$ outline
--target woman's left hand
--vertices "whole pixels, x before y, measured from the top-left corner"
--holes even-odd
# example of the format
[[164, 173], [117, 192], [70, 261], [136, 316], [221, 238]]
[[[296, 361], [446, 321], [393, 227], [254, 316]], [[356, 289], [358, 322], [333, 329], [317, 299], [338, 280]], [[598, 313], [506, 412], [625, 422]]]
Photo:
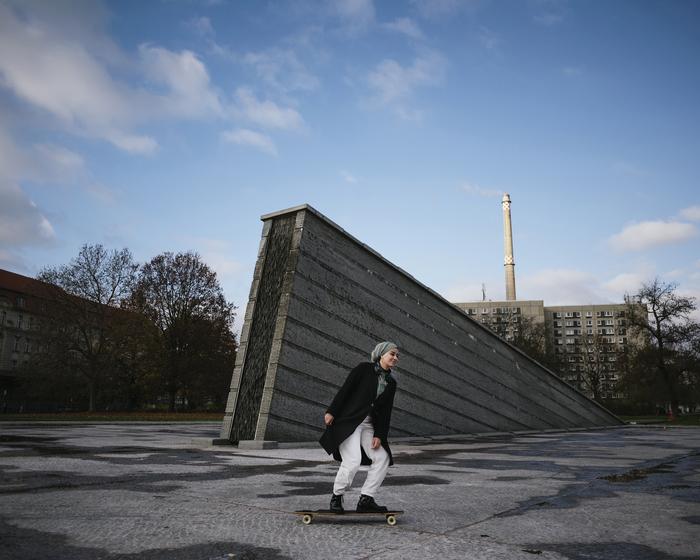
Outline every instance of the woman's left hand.
[[377, 437], [373, 437], [371, 445], [372, 450], [373, 449], [378, 449], [381, 445], [381, 439]]

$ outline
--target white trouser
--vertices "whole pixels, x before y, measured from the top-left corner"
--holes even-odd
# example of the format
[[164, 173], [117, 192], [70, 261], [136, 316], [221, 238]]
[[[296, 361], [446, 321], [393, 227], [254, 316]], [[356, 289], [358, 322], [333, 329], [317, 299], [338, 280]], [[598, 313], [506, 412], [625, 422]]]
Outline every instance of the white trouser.
[[367, 417], [339, 446], [342, 461], [335, 479], [333, 491], [335, 495], [343, 495], [351, 486], [354, 478], [361, 465], [361, 447], [372, 462], [370, 466], [365, 482], [361, 490], [362, 494], [374, 497], [382, 483], [385, 477], [390, 462], [388, 454], [384, 448], [372, 449], [371, 445], [374, 434], [374, 429], [370, 417]]

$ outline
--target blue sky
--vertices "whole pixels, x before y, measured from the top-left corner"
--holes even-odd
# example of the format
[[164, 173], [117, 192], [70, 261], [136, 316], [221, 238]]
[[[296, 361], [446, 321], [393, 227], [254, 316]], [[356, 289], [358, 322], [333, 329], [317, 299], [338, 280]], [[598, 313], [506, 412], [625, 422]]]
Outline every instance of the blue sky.
[[451, 301], [480, 300], [482, 282], [490, 299], [504, 298], [501, 195], [511, 194], [518, 298], [543, 300], [549, 305], [616, 302], [654, 276], [678, 283], [680, 292], [700, 297], [700, 103], [700, 3], [692, 1], [457, 0], [371, 1], [55, 1], [0, 0], [0, 267], [33, 276], [41, 267], [68, 262], [85, 242], [130, 249], [141, 262], [163, 251], [196, 250], [217, 272], [227, 295], [244, 313], [261, 230], [260, 215], [306, 202]]

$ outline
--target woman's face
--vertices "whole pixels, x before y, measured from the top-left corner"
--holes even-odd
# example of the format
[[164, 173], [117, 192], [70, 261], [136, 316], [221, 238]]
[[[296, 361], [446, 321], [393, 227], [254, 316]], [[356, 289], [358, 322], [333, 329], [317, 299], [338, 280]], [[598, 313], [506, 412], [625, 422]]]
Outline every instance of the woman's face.
[[397, 365], [399, 358], [399, 353], [398, 349], [394, 348], [381, 356], [380, 361], [380, 365], [383, 369], [387, 370], [391, 369]]

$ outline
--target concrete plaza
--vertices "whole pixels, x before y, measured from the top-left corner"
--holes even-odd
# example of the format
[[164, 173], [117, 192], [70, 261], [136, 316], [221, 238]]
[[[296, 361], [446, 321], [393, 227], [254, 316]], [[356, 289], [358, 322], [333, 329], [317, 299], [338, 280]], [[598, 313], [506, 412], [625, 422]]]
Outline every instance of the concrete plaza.
[[[0, 422], [0, 559], [142, 559], [146, 560], [311, 559], [589, 559], [671, 560], [700, 557], [700, 428], [629, 427], [586, 431], [509, 434], [409, 440], [393, 442], [396, 465], [391, 468], [378, 501], [406, 511], [394, 528], [382, 521], [319, 520], [306, 527], [291, 510], [326, 508], [336, 466], [319, 447], [310, 445], [261, 450], [214, 447], [208, 443], [218, 436], [219, 423], [177, 424], [127, 423], [25, 424]], [[354, 507], [357, 496], [355, 491], [345, 504]], [[358, 489], [365, 474], [360, 473], [355, 485]]]

